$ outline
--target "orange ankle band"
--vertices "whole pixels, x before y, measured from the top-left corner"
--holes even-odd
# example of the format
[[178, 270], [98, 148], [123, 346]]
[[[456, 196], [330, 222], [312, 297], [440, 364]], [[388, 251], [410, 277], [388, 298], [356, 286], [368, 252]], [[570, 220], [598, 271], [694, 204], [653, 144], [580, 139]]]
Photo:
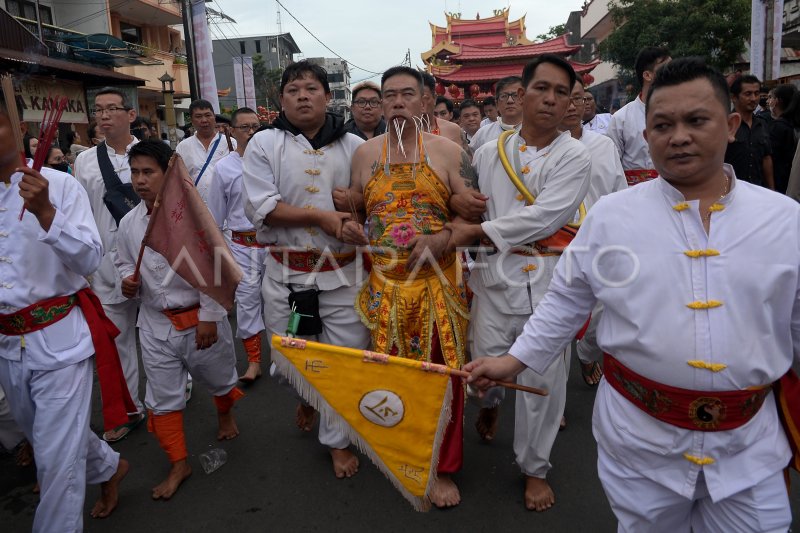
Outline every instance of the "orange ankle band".
[[174, 463], [187, 458], [188, 456], [183, 425], [183, 411], [176, 411], [160, 415], [154, 415], [152, 411], [149, 411], [148, 424], [148, 430], [154, 433], [160, 445], [169, 458], [170, 462]]
[[226, 414], [231, 410], [236, 401], [245, 396], [244, 392], [234, 386], [229, 392], [221, 396], [214, 396], [214, 401], [219, 413]]
[[261, 333], [242, 340], [248, 358], [248, 362], [254, 362], [259, 363], [261, 362], [262, 344], [262, 340]]

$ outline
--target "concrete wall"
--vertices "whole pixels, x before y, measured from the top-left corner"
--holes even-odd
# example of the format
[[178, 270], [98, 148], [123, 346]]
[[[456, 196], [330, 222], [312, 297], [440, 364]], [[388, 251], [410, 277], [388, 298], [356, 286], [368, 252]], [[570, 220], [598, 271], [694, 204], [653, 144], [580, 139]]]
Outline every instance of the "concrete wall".
[[72, 0], [41, 0], [39, 4], [51, 6], [55, 25], [86, 34], [103, 33], [111, 34], [109, 24], [108, 5], [97, 2], [91, 2], [83, 3]]

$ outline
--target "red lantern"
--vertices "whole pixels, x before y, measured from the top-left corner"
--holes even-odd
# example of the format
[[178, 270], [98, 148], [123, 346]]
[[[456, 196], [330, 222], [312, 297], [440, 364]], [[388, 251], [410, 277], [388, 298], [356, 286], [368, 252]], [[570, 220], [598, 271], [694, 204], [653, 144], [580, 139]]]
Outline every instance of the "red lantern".
[[480, 86], [477, 84], [472, 84], [470, 87], [470, 92], [473, 97], [476, 97], [480, 92]]
[[589, 86], [595, 81], [594, 77], [591, 74], [587, 73], [582, 76], [582, 79], [584, 86]]
[[450, 94], [453, 98], [455, 98], [459, 96], [461, 91], [457, 85], [453, 83], [448, 88], [448, 90]]
[[445, 87], [442, 82], [438, 82], [435, 87], [435, 93], [440, 96], [444, 95], [446, 91]]

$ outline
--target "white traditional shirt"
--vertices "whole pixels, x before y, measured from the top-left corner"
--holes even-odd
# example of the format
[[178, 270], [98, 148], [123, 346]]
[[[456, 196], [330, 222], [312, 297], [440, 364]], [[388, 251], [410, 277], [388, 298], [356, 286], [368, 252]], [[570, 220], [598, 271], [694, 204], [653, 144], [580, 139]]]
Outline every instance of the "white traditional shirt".
[[[113, 304], [125, 301], [120, 289], [120, 279], [115, 267], [113, 256], [116, 252], [116, 245], [117, 225], [103, 199], [106, 189], [97, 158], [98, 147], [96, 146], [80, 153], [75, 161], [74, 168], [75, 177], [83, 186], [88, 195], [92, 213], [100, 235], [105, 253], [99, 268], [89, 278], [91, 287], [103, 304]], [[130, 142], [126, 147], [124, 154], [116, 154], [114, 149], [106, 145], [107, 152], [112, 165], [122, 183], [131, 183], [131, 171], [127, 155], [131, 147], [140, 141], [132, 135]]]
[[612, 116], [610, 113], [598, 113], [590, 121], [586, 122], [583, 126], [584, 131], [592, 131], [601, 134], [606, 135], [609, 126], [611, 122]]
[[[597, 331], [598, 345], [634, 372], [666, 385], [700, 391], [740, 390], [772, 384], [800, 360], [800, 208], [793, 200], [749, 183], [734, 180], [732, 168], [725, 164], [725, 173], [732, 177], [731, 192], [719, 200], [711, 218], [709, 235], [703, 228], [698, 201], [688, 201], [662, 177], [603, 198], [592, 208], [577, 236], [557, 266], [550, 290], [509, 352], [537, 372], [543, 372], [581, 326], [597, 300], [605, 306]], [[687, 430], [656, 420], [622, 396], [603, 380], [598, 389], [592, 428], [599, 445], [618, 462], [681, 495], [691, 499], [701, 470], [714, 503], [748, 488], [786, 467], [790, 457], [790, 449], [777, 415], [773, 394], [768, 395], [760, 411], [746, 424], [734, 430], [707, 432]]]
[[648, 145], [643, 134], [645, 127], [645, 104], [639, 96], [617, 111], [612, 118], [606, 134], [614, 142], [620, 155], [622, 164], [624, 170], [653, 169], [653, 164], [651, 159]]
[[255, 227], [245, 215], [242, 188], [242, 182], [243, 164], [241, 156], [236, 152], [231, 152], [216, 163], [214, 170], [214, 174], [209, 192], [207, 204], [210, 211], [221, 229], [227, 221], [227, 229], [239, 232], [254, 231]]
[[563, 132], [548, 146], [541, 148], [526, 145], [518, 133], [510, 136], [505, 143], [508, 158], [528, 189], [536, 198], [533, 205], [528, 206], [520, 192], [511, 181], [500, 162], [496, 144], [483, 145], [474, 155], [473, 163], [479, 177], [479, 190], [489, 198], [482, 228], [497, 249], [497, 253], [480, 251], [470, 276], [470, 287], [481, 297], [492, 298], [495, 305], [509, 314], [530, 314], [537, 303], [545, 293], [558, 257], [519, 255], [511, 252], [515, 246], [532, 245], [535, 241], [547, 238], [576, 217], [576, 212], [588, 189], [591, 165], [588, 151], [580, 142], [572, 138], [569, 132]]
[[[219, 160], [230, 152], [225, 136], [221, 133], [217, 133], [206, 148], [196, 135], [191, 136], [181, 141], [176, 148], [176, 153], [182, 157], [192, 181], [196, 182], [198, 177], [206, 162], [212, 149], [219, 138], [219, 142], [211, 157], [210, 161], [201, 178], [196, 184], [199, 193], [204, 202], [207, 202], [208, 191], [211, 184], [214, 166]], [[231, 138], [231, 142], [235, 151], [237, 145], [235, 139]]]
[[[26, 211], [22, 220], [17, 220], [24, 204], [18, 190], [23, 173], [14, 173], [9, 185], [0, 184], [0, 313], [9, 314], [46, 299], [73, 294], [89, 285], [85, 278], [97, 269], [103, 256], [103, 248], [85, 191], [70, 175], [45, 167], [40, 172], [48, 181], [50, 201], [57, 210], [49, 231], [44, 232], [34, 214]], [[20, 362], [25, 347], [26, 367], [33, 370], [56, 370], [79, 362], [91, 356], [94, 349], [87, 322], [77, 305], [62, 319], [40, 330], [21, 336], [7, 336], [0, 334], [0, 358]]]
[[591, 158], [591, 177], [589, 187], [584, 202], [584, 206], [588, 211], [602, 196], [628, 188], [628, 186], [616, 147], [608, 137], [591, 131], [583, 130], [580, 140], [588, 150]]
[[482, 127], [492, 123], [496, 121], [492, 121], [489, 117], [485, 117], [481, 120], [480, 125], [480, 127]]
[[[193, 329], [179, 331], [175, 330], [163, 310], [187, 307], [200, 303], [199, 321], [217, 322], [226, 318], [227, 313], [223, 307], [211, 298], [193, 287], [173, 271], [166, 259], [160, 254], [146, 247], [144, 253], [140, 270], [141, 285], [139, 291], [140, 305], [137, 326], [159, 340], [165, 340], [171, 336], [179, 336], [192, 333]], [[126, 215], [120, 222], [116, 263], [120, 276], [124, 278], [133, 275], [144, 235], [150, 218], [145, 203], [141, 203]]]
[[[255, 134], [248, 144], [244, 157], [243, 189], [246, 214], [256, 227], [260, 243], [292, 248], [298, 251], [312, 250], [343, 254], [355, 252], [355, 248], [327, 235], [318, 227], [270, 227], [265, 219], [281, 201], [293, 206], [309, 209], [335, 210], [332, 195], [333, 188], [348, 188], [350, 184], [350, 166], [354, 150], [365, 141], [354, 135], [348, 133], [324, 147], [315, 150], [302, 134], [294, 135], [281, 129], [268, 129]], [[266, 274], [274, 280], [286, 283], [316, 285], [322, 290], [331, 290], [345, 285], [350, 286], [356, 282], [357, 260], [337, 270], [311, 274], [287, 269], [268, 253], [266, 263]]]
[[515, 125], [508, 125], [502, 122], [503, 121], [499, 118], [495, 121], [481, 127], [474, 135], [471, 140], [470, 144], [474, 151], [476, 150], [485, 144], [492, 141], [496, 141], [504, 131], [512, 130], [519, 131], [521, 124]]

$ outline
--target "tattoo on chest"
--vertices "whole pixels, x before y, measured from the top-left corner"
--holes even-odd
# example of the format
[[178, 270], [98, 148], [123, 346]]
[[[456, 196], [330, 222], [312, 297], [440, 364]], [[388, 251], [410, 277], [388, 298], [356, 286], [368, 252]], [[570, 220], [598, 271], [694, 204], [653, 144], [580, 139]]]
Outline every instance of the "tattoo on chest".
[[460, 174], [467, 188], [478, 189], [478, 176], [474, 168], [471, 163], [469, 156], [464, 152], [462, 152], [462, 156], [460, 168]]
[[372, 165], [371, 168], [371, 175], [375, 175], [377, 170], [379, 166], [379, 161], [377, 160], [375, 160]]

